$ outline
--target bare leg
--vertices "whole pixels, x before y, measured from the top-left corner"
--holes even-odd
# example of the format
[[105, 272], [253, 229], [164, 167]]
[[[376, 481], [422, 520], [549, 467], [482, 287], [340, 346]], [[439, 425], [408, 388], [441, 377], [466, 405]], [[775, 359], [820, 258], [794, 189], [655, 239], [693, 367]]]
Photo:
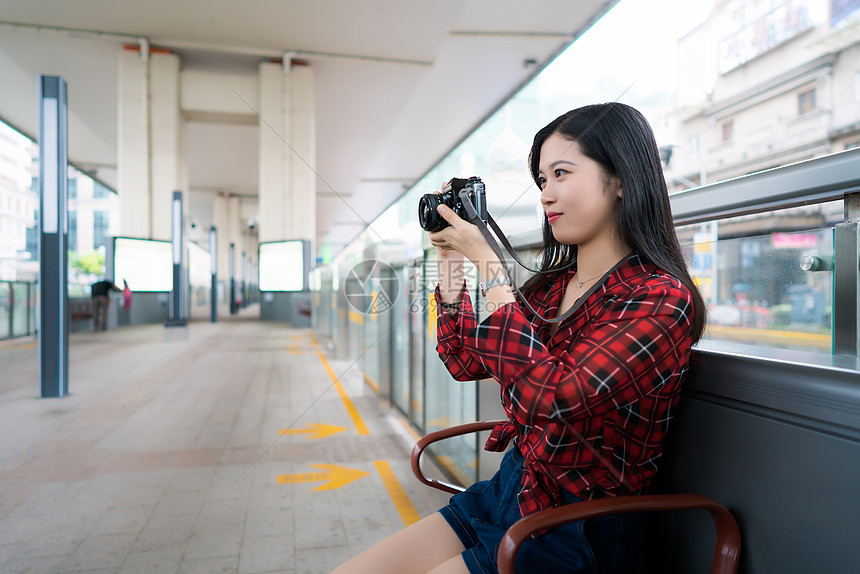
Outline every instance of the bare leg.
[[387, 538], [335, 569], [331, 574], [424, 574], [456, 557], [463, 566], [463, 570], [445, 570], [438, 573], [466, 572], [464, 564], [459, 556], [465, 549], [460, 541], [445, 519], [437, 512]]
[[458, 555], [441, 564], [427, 574], [468, 574], [468, 569], [461, 555]]

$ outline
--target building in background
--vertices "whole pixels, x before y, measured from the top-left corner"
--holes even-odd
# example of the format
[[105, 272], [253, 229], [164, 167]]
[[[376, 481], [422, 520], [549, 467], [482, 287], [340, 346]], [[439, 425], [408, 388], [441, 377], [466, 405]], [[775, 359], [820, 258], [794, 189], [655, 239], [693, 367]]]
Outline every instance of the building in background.
[[[39, 238], [38, 229], [39, 189], [38, 144], [0, 121], [0, 280], [37, 281], [39, 268], [38, 251]], [[104, 273], [105, 244], [119, 229], [119, 204], [117, 195], [111, 190], [69, 165], [68, 178], [69, 210], [69, 227], [70, 295], [87, 294], [91, 282]]]
[[677, 110], [672, 114], [677, 131], [675, 141], [664, 150], [670, 189], [678, 190], [693, 185], [719, 181], [860, 146], [860, 0], [718, 0], [709, 18], [679, 40]]
[[36, 216], [38, 208], [38, 194], [33, 190], [31, 173], [33, 142], [24, 136], [4, 124], [0, 124], [0, 280], [35, 280], [38, 267], [35, 250], [37, 236], [34, 231]]

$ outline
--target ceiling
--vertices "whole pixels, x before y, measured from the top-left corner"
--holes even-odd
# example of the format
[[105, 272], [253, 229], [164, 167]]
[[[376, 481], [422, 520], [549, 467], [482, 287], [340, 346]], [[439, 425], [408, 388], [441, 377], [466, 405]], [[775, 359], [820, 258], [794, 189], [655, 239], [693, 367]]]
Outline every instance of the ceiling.
[[[69, 161], [111, 186], [116, 187], [118, 55], [124, 45], [144, 36], [151, 45], [168, 48], [179, 55], [183, 70], [205, 70], [253, 77], [259, 63], [293, 51], [314, 68], [317, 121], [317, 246], [327, 243], [331, 254], [339, 250], [554, 57], [617, 1], [597, 0], [440, 0], [418, 3], [395, 0], [236, 1], [224, 0], [129, 0], [121, 3], [110, 0], [0, 0], [0, 117], [31, 137], [38, 133], [37, 78], [39, 74], [63, 75], [69, 86]], [[251, 195], [257, 194], [258, 126], [190, 118], [187, 129], [189, 186], [192, 191], [231, 191]]]

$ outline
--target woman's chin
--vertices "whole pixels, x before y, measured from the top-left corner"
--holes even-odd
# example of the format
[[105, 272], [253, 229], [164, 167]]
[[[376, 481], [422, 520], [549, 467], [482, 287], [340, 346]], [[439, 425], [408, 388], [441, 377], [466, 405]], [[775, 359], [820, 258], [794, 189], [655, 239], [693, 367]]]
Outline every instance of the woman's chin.
[[552, 229], [552, 233], [555, 240], [559, 243], [563, 245], [574, 245], [577, 243], [576, 239], [569, 234], [566, 234]]

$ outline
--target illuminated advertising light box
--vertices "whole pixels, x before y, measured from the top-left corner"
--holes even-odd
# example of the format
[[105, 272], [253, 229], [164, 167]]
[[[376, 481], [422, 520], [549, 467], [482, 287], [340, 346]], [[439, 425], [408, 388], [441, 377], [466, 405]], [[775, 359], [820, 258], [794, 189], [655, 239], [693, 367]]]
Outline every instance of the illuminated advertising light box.
[[117, 237], [114, 241], [114, 274], [113, 281], [119, 288], [123, 288], [123, 280], [127, 281], [132, 291], [139, 292], [171, 292], [173, 285], [173, 270], [172, 249], [171, 242]]
[[210, 254], [208, 250], [193, 242], [188, 242], [188, 249], [189, 281], [191, 286], [209, 288], [211, 287], [211, 261]]
[[286, 241], [261, 243], [259, 247], [259, 290], [263, 292], [293, 292], [306, 290], [308, 281], [309, 263], [309, 242], [304, 240]]

